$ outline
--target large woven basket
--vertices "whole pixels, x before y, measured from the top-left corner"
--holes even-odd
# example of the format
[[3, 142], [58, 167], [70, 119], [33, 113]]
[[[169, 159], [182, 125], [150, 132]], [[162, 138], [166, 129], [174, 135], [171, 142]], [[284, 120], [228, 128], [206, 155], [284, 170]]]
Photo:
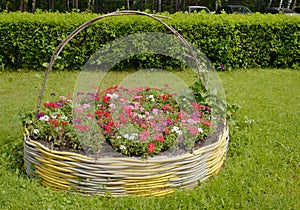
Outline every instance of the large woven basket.
[[[207, 139], [205, 144], [191, 152], [173, 157], [157, 156], [146, 159], [127, 157], [95, 158], [90, 157], [71, 152], [61, 152], [50, 149], [38, 142], [30, 139], [29, 131], [25, 130], [24, 139], [24, 159], [27, 174], [40, 177], [42, 184], [56, 190], [63, 190], [81, 192], [91, 194], [118, 196], [127, 196], [131, 195], [148, 196], [159, 196], [168, 194], [173, 192], [177, 189], [184, 189], [194, 187], [211, 176], [219, 172], [223, 164], [225, 157], [229, 138], [226, 120], [223, 120], [216, 132], [211, 138], [215, 138], [213, 140]], [[145, 15], [158, 21], [165, 26], [171, 31], [185, 44], [189, 47], [186, 41], [182, 38], [180, 34], [155, 16], [140, 12], [130, 11], [124, 11], [122, 12], [116, 12], [95, 18], [83, 24], [70, 34], [56, 49], [52, 56], [47, 70], [39, 97], [37, 109], [39, 111], [47, 77], [57, 57], [67, 43], [77, 34], [92, 23], [104, 17], [124, 15], [130, 14]]]

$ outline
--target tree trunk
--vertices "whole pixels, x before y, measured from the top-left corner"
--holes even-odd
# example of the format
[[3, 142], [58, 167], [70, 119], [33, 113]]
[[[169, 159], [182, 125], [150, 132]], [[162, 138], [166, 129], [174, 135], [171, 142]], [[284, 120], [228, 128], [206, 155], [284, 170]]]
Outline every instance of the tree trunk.
[[161, 12], [161, 8], [162, 0], [158, 0], [158, 12]]
[[99, 0], [95, 0], [95, 6], [94, 11], [97, 13], [99, 13]]
[[66, 0], [66, 3], [67, 11], [70, 12], [70, 0]]
[[20, 4], [19, 9], [20, 11], [25, 12], [27, 9], [27, 4], [25, 0], [20, 0]]
[[294, 10], [296, 5], [297, 0], [296, 2], [296, 0], [292, 0], [292, 2], [290, 8], [292, 10]]
[[36, 4], [36, 0], [32, 0], [32, 13], [36, 12], [35, 11]]
[[280, 0], [279, 7], [280, 9], [282, 6], [283, 0]]
[[270, 8], [272, 3], [272, 0], [270, 0], [268, 4], [267, 8]]
[[127, 10], [130, 10], [130, 1], [128, 0], [126, 0]]

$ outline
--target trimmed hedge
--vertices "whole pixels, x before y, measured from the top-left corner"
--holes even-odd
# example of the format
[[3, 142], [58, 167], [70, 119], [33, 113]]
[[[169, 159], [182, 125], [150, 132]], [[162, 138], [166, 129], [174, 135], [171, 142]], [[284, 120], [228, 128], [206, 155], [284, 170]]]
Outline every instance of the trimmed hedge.
[[[275, 67], [281, 68], [286, 67], [297, 67], [300, 63], [300, 17], [296, 16], [255, 14], [251, 15], [225, 15], [187, 14], [177, 13], [169, 16], [173, 19], [164, 21], [173, 26], [184, 38], [203, 51], [216, 67], [223, 63], [227, 69], [234, 68]], [[98, 15], [86, 13], [45, 13], [35, 14], [19, 12], [15, 13], [0, 13], [0, 65], [5, 66], [19, 68], [40, 69], [48, 62], [56, 46], [70, 33], [81, 24]], [[61, 57], [55, 64], [56, 69], [79, 69], [97, 49], [119, 37], [138, 32], [167, 32], [164, 27], [150, 18], [138, 16], [123, 16], [104, 19], [97, 22], [72, 39], [62, 52]], [[130, 67], [163, 67], [166, 60], [171, 66], [175, 63], [162, 55], [153, 60], [151, 55], [142, 55], [123, 61], [119, 68], [130, 65]]]

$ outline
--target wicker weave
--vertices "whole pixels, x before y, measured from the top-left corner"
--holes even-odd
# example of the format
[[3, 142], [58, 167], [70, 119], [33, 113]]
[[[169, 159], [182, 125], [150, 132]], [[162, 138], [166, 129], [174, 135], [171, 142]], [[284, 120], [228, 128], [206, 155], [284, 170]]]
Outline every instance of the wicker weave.
[[42, 180], [42, 184], [53, 189], [59, 189], [82, 192], [92, 194], [119, 196], [137, 195], [144, 196], [159, 196], [168, 194], [173, 192], [177, 189], [182, 189], [194, 187], [200, 182], [219, 172], [223, 164], [227, 148], [228, 140], [228, 130], [226, 125], [225, 125], [216, 142], [198, 149], [191, 153], [170, 158], [149, 158], [145, 160], [136, 158], [102, 158], [96, 159], [70, 152], [61, 152], [51, 150], [39, 143], [30, 139], [28, 133], [25, 134], [24, 149], [26, 172], [30, 175], [38, 175]]
[[[71, 152], [61, 152], [52, 150], [38, 142], [30, 139], [27, 129], [24, 135], [24, 157], [27, 174], [40, 177], [43, 185], [56, 190], [63, 190], [81, 192], [90, 194], [109, 195], [117, 197], [122, 196], [136, 195], [143, 196], [162, 196], [173, 192], [177, 189], [185, 189], [197, 186], [199, 182], [203, 181], [214, 174], [219, 172], [224, 162], [228, 141], [228, 128], [225, 120], [216, 139], [211, 144], [203, 146], [195, 150], [191, 153], [166, 158], [158, 155], [153, 158], [144, 159], [127, 157], [105, 158], [99, 158], [97, 159]], [[189, 44], [177, 31], [160, 20], [157, 16], [135, 11], [122, 11], [108, 14], [90, 20], [83, 24], [75, 30], [64, 40], [60, 44], [53, 53], [45, 75], [43, 84], [39, 95], [37, 107], [37, 113], [39, 113], [43, 94], [48, 75], [55, 61], [66, 44], [76, 35], [94, 22], [105, 17], [125, 15], [144, 15], [153, 18], [170, 30], [191, 51], [191, 55], [195, 57], [195, 61], [198, 67], [199, 63]], [[199, 74], [199, 79], [203, 81], [205, 79]]]

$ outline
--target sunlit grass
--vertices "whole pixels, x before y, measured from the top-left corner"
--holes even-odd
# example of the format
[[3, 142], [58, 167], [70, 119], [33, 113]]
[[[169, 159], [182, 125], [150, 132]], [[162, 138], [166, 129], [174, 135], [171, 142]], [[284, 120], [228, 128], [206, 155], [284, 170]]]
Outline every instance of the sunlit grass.
[[[231, 137], [228, 154], [224, 167], [220, 173], [211, 179], [204, 182], [197, 188], [177, 192], [168, 196], [156, 198], [152, 197], [146, 198], [135, 197], [125, 198], [115, 198], [92, 196], [62, 192], [55, 192], [40, 185], [38, 180], [28, 178], [24, 172], [22, 158], [22, 127], [19, 115], [27, 111], [35, 110], [38, 96], [44, 73], [31, 71], [11, 72], [0, 72], [0, 108], [1, 112], [0, 141], [0, 209], [156, 209], [294, 209], [298, 209], [300, 205], [300, 141], [300, 70], [252, 69], [219, 73], [227, 96], [227, 100], [232, 104], [237, 104], [242, 107], [230, 121], [230, 129]], [[52, 91], [60, 94], [72, 92], [79, 72], [51, 72], [46, 88], [45, 99]], [[115, 83], [128, 76], [128, 72], [110, 73], [108, 83]], [[184, 77], [193, 80], [193, 76], [176, 73], [180, 78]]]

